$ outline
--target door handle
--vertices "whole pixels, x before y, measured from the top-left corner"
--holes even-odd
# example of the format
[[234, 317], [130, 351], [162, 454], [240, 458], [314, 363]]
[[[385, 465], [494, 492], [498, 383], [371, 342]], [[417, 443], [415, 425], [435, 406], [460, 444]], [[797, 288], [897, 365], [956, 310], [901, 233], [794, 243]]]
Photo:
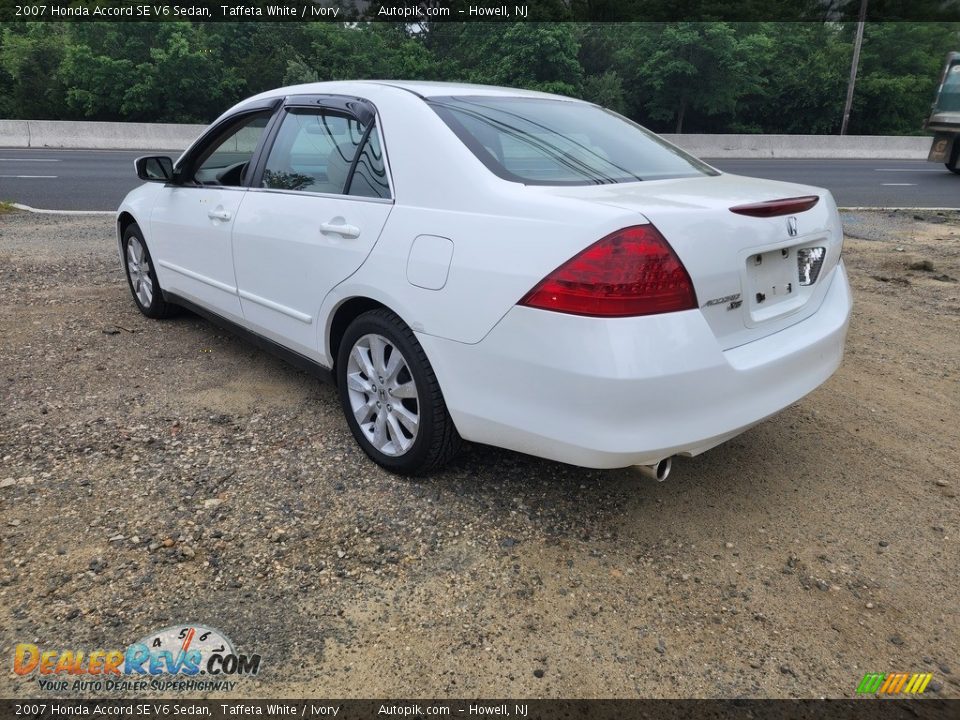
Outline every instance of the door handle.
[[358, 238], [361, 232], [359, 227], [353, 225], [341, 223], [328, 222], [320, 225], [320, 229], [321, 233], [328, 234], [328, 233], [337, 234], [345, 238]]
[[208, 218], [216, 220], [229, 221], [232, 216], [230, 212], [221, 208], [216, 209], [208, 211]]

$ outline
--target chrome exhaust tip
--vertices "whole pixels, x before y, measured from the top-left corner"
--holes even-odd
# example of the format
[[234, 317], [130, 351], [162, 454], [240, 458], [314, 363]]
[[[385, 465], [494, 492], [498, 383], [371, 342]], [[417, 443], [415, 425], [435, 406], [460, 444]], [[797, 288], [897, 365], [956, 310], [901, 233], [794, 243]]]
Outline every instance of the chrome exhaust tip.
[[672, 466], [672, 457], [667, 457], [651, 465], [639, 465], [635, 466], [643, 474], [659, 482], [665, 481], [669, 476]]

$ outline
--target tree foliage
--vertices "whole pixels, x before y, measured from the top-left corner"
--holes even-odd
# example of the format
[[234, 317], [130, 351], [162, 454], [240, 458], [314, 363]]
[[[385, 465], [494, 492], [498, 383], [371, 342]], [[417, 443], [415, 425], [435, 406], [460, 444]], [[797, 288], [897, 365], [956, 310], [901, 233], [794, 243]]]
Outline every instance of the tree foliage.
[[579, 46], [574, 25], [569, 23], [475, 23], [439, 23], [431, 27], [424, 40], [436, 65], [436, 79], [453, 80], [477, 83], [520, 87], [575, 96], [582, 80], [582, 70], [578, 57]]
[[[590, 7], [590, 17], [607, 18], [603, 0], [556, 1], [538, 6], [536, 21], [523, 23], [239, 23], [17, 23], [0, 27], [0, 118], [207, 122], [238, 100], [266, 89], [302, 82], [356, 78], [449, 80], [522, 87], [581, 97], [622, 112], [657, 131], [802, 133], [835, 133], [839, 128], [851, 58], [854, 29], [848, 1], [837, 4], [839, 22], [664, 22], [630, 23], [549, 22], [585, 16], [579, 6]], [[921, 132], [945, 53], [960, 49], [960, 24], [899, 22], [867, 23], [850, 131], [865, 134], [908, 134]]]
[[632, 115], [645, 113], [654, 120], [675, 123], [674, 132], [681, 132], [688, 111], [707, 117], [735, 114], [742, 99], [760, 94], [766, 82], [760, 71], [766, 58], [771, 55], [773, 41], [767, 34], [756, 32], [739, 34], [729, 23], [680, 23], [632, 26], [620, 51], [615, 56], [615, 63], [622, 68], [629, 86], [634, 88], [629, 109]]

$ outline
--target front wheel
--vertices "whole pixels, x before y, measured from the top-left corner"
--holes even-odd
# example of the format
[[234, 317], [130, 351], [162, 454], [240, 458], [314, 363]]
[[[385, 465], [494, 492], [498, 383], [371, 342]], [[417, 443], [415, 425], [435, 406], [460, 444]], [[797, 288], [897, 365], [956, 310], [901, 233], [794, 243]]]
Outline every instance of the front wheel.
[[145, 316], [156, 319], [171, 317], [179, 311], [179, 307], [164, 300], [152, 259], [140, 228], [136, 223], [132, 223], [124, 232], [122, 242], [126, 274], [131, 292], [138, 308]]
[[461, 441], [448, 412], [436, 377], [422, 348], [411, 330], [393, 313], [384, 308], [363, 313], [349, 325], [340, 343], [336, 366], [337, 381], [342, 407], [353, 435], [369, 457], [389, 471], [406, 475], [420, 475], [442, 466], [456, 454]]

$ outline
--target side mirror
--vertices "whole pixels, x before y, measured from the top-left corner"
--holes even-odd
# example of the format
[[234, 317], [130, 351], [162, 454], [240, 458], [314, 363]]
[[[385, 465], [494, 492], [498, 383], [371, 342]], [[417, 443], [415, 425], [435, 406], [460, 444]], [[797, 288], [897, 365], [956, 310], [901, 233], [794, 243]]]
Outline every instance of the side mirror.
[[164, 156], [144, 156], [135, 159], [135, 167], [138, 177], [142, 180], [150, 182], [169, 182], [173, 180], [174, 176], [173, 162], [170, 157]]

